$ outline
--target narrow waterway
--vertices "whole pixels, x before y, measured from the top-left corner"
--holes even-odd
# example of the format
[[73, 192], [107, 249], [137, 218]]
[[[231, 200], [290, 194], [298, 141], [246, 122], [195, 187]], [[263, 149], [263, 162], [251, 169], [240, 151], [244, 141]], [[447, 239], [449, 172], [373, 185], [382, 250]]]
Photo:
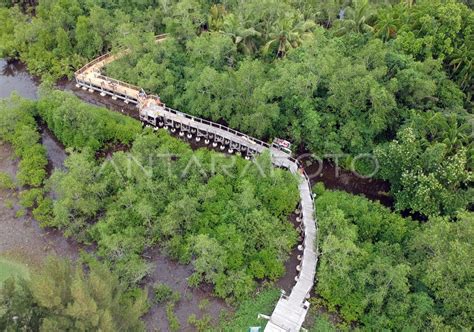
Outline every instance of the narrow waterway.
[[[54, 255], [76, 259], [79, 253], [79, 245], [73, 240], [65, 238], [62, 233], [56, 230], [41, 228], [36, 220], [29, 214], [22, 216], [16, 216], [17, 212], [21, 210], [17, 197], [13, 191], [0, 190], [0, 255], [12, 256], [23, 261], [28, 264], [39, 265], [47, 255]], [[13, 91], [26, 98], [37, 99], [37, 81], [28, 74], [24, 65], [18, 62], [10, 63], [0, 59], [0, 99], [10, 96]], [[42, 141], [47, 150], [48, 158], [51, 167], [62, 167], [66, 154], [48, 131], [43, 130], [41, 134]], [[0, 144], [0, 170], [14, 177], [18, 169], [18, 160], [14, 156], [11, 146], [7, 144]]]

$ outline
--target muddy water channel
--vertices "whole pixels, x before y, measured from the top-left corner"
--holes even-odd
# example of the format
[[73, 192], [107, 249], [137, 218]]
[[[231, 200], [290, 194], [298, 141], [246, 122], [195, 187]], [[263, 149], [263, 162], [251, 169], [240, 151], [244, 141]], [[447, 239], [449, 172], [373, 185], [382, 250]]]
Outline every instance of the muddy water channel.
[[[28, 214], [21, 217], [16, 217], [16, 213], [20, 208], [16, 194], [11, 191], [0, 191], [0, 255], [12, 256], [23, 261], [28, 264], [37, 265], [48, 255], [53, 254], [74, 259], [78, 257], [79, 247], [73, 240], [65, 239], [59, 231], [40, 228], [37, 222]], [[8, 97], [14, 91], [26, 98], [35, 99], [37, 91], [37, 81], [31, 77], [21, 63], [15, 63], [9, 64], [5, 61], [0, 59], [0, 98]], [[57, 143], [49, 132], [42, 131], [42, 140], [47, 150], [51, 167], [61, 167], [66, 156], [65, 152]], [[14, 177], [18, 169], [18, 161], [14, 156], [10, 145], [0, 143], [0, 170]]]

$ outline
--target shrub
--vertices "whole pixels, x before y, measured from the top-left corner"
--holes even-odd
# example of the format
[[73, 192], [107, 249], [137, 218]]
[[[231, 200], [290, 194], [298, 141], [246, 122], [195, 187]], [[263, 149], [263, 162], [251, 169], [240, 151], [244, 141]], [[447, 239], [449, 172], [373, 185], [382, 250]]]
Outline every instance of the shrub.
[[141, 126], [140, 122], [134, 119], [120, 114], [114, 113], [106, 109], [79, 102], [79, 99], [70, 93], [61, 91], [44, 89], [38, 104], [38, 111], [40, 115], [57, 138], [67, 147], [78, 149], [88, 148], [93, 151], [96, 151], [103, 147], [107, 142], [119, 142], [125, 144], [131, 143], [137, 134], [141, 132]]
[[173, 302], [171, 302], [167, 304], [166, 309], [166, 314], [168, 321], [170, 330], [173, 331], [179, 331], [180, 329], [180, 324], [178, 319], [174, 311], [175, 307], [175, 303]]
[[32, 208], [39, 201], [43, 200], [43, 193], [42, 189], [38, 188], [32, 188], [34, 189], [25, 190], [21, 191], [19, 195], [20, 200], [19, 201], [20, 205], [21, 205], [25, 208]]
[[198, 319], [195, 314], [191, 314], [188, 318], [188, 323], [196, 328], [196, 330], [200, 332], [209, 330], [210, 327], [212, 322], [212, 317], [208, 314], [203, 315], [202, 319]]
[[45, 148], [41, 144], [36, 144], [29, 148], [25, 150], [25, 154], [21, 155], [21, 160], [19, 164], [19, 170], [17, 175], [20, 185], [27, 185], [35, 187], [41, 186], [47, 174], [45, 168], [48, 162], [47, 161]]
[[19, 170], [17, 176], [20, 185], [37, 187], [41, 186], [46, 176], [46, 172], [45, 168], [47, 164], [46, 151], [44, 147], [38, 143], [40, 136], [37, 130], [34, 117], [35, 111], [35, 103], [22, 98], [13, 94], [10, 98], [0, 101], [0, 139], [4, 140], [12, 144], [16, 155], [20, 158]]
[[20, 208], [20, 209], [16, 211], [15, 217], [18, 218], [20, 218], [26, 215], [26, 209], [22, 208]]
[[40, 197], [39, 197], [37, 202], [37, 206], [32, 212], [33, 216], [40, 224], [43, 227], [51, 225], [54, 216], [53, 215], [53, 202], [51, 198], [42, 196]]
[[15, 184], [11, 176], [5, 172], [1, 171], [0, 172], [0, 189], [13, 189], [15, 188]]
[[163, 283], [156, 283], [153, 285], [154, 297], [154, 301], [157, 303], [161, 303], [166, 302], [171, 299], [171, 298], [173, 294], [173, 290], [167, 285]]

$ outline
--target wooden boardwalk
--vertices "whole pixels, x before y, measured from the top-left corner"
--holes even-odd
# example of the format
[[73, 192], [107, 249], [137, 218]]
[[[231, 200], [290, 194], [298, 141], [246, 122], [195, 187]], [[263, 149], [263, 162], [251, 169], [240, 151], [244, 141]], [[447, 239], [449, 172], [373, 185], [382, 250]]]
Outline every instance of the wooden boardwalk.
[[[317, 226], [314, 216], [314, 201], [309, 179], [298, 161], [275, 145], [264, 142], [222, 125], [183, 113], [165, 106], [160, 102], [158, 97], [148, 95], [139, 87], [102, 75], [101, 71], [103, 67], [128, 52], [125, 50], [116, 54], [108, 53], [90, 62], [76, 72], [75, 77], [77, 86], [92, 92], [97, 91], [103, 96], [109, 95], [114, 99], [120, 99], [127, 103], [136, 104], [140, 112], [140, 119], [145, 123], [156, 128], [162, 127], [174, 132], [178, 131], [180, 136], [195, 137], [196, 141], [203, 139], [206, 144], [211, 144], [215, 147], [219, 146], [222, 151], [226, 149], [230, 153], [236, 152], [242, 153], [248, 158], [267, 150], [271, 153], [272, 162], [275, 166], [287, 168], [291, 173], [296, 174], [300, 177], [299, 189], [300, 199], [299, 214], [298, 219], [303, 237], [303, 242], [297, 247], [303, 253], [297, 257], [301, 262], [297, 268], [298, 274], [295, 278], [296, 282], [289, 295], [283, 294], [276, 305], [271, 316], [263, 316], [269, 320], [264, 330], [268, 332], [291, 331], [299, 331], [305, 319], [309, 306], [308, 300], [313, 286], [318, 257], [317, 242]], [[167, 35], [161, 35], [156, 38], [158, 43], [165, 39]]]

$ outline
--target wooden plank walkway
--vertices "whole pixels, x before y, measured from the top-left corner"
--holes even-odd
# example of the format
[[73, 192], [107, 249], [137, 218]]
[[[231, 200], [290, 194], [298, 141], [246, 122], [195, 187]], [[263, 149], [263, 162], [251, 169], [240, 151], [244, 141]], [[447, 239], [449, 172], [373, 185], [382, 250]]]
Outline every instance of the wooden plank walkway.
[[281, 296], [276, 306], [264, 331], [268, 332], [291, 331], [299, 331], [304, 321], [309, 305], [308, 301], [310, 292], [313, 286], [317, 263], [318, 259], [316, 239], [317, 234], [316, 223], [314, 219], [314, 203], [309, 180], [303, 172], [301, 181], [299, 185], [302, 219], [304, 230], [304, 240], [302, 248], [303, 252], [301, 264], [299, 266], [300, 272], [297, 277], [297, 281], [289, 296]]
[[[160, 126], [158, 122], [164, 127], [178, 128], [181, 133], [194, 133], [197, 137], [212, 138], [213, 142], [228, 146], [230, 150], [245, 151], [247, 155], [259, 154], [266, 150], [270, 151], [272, 162], [275, 166], [287, 168], [291, 173], [296, 174], [300, 177], [299, 189], [300, 199], [300, 217], [304, 240], [298, 247], [302, 252], [300, 265], [298, 267], [299, 275], [294, 278], [296, 282], [289, 295], [282, 295], [276, 305], [264, 331], [269, 332], [292, 331], [299, 331], [305, 319], [309, 306], [308, 300], [313, 286], [318, 258], [317, 239], [317, 226], [314, 216], [314, 200], [309, 180], [298, 161], [277, 147], [222, 125], [183, 113], [165, 106], [159, 102], [159, 97], [146, 95], [142, 89], [136, 86], [107, 77], [101, 74], [102, 68], [106, 65], [127, 53], [127, 49], [115, 54], [108, 53], [90, 62], [76, 72], [75, 77], [77, 85], [92, 92], [97, 91], [103, 96], [109, 95], [114, 99], [120, 99], [127, 103], [136, 103], [140, 111], [141, 120], [156, 127]], [[167, 35], [157, 36], [157, 42], [164, 40]]]

